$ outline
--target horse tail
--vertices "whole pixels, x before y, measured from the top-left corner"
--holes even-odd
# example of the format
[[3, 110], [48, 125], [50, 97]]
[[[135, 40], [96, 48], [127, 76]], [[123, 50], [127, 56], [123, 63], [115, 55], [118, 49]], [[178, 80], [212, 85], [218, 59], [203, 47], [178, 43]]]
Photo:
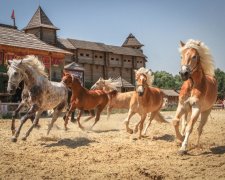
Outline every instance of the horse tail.
[[168, 123], [168, 122], [163, 115], [159, 112], [155, 115], [154, 119], [159, 122], [162, 123]]

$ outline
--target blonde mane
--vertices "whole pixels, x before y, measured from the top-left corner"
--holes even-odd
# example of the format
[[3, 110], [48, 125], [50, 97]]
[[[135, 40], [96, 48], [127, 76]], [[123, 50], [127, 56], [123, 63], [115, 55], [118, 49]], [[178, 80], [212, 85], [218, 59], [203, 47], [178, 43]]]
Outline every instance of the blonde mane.
[[144, 74], [147, 78], [147, 82], [148, 86], [152, 86], [154, 79], [154, 75], [153, 75], [151, 70], [149, 69], [147, 69], [143, 67], [139, 68], [139, 69], [135, 71], [136, 75], [140, 74]]
[[39, 61], [38, 57], [37, 57], [33, 55], [29, 55], [25, 57], [22, 61], [22, 63], [32, 67], [35, 71], [41, 75], [45, 76], [43, 77], [48, 77], [47, 73], [45, 72], [45, 68], [44, 64], [40, 61]]
[[214, 72], [215, 68], [213, 59], [209, 49], [204, 43], [198, 40], [189, 39], [186, 44], [182, 47], [179, 48], [179, 51], [182, 52], [186, 49], [191, 48], [193, 48], [197, 50], [200, 56], [200, 62], [203, 70], [205, 74], [209, 75], [210, 76], [214, 76], [215, 74]]

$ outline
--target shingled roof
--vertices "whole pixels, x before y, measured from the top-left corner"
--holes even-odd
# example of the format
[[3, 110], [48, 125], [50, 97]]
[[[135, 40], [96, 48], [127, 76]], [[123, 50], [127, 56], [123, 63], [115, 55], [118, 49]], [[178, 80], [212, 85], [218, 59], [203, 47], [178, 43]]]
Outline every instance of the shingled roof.
[[179, 96], [179, 94], [175, 91], [171, 89], [161, 89], [164, 93], [165, 95], [170, 96]]
[[64, 67], [65, 70], [75, 70], [84, 71], [84, 68], [78, 64], [74, 62], [73, 62], [69, 64], [68, 64], [65, 66]]
[[126, 39], [122, 46], [125, 47], [135, 47], [139, 48], [143, 46], [143, 44], [142, 44], [136, 39], [134, 35], [130, 33], [128, 37]]
[[4, 45], [22, 48], [33, 49], [37, 50], [41, 50], [49, 52], [56, 52], [66, 54], [71, 54], [71, 53], [67, 51], [48, 44], [42, 41], [35, 36], [36, 35], [28, 34], [24, 33], [24, 32], [17, 29], [12, 29], [14, 28], [0, 26], [0, 45]]
[[47, 16], [40, 6], [39, 6], [37, 10], [26, 27], [25, 26], [24, 30], [31, 29], [39, 27], [43, 27], [57, 30], [60, 28], [55, 27], [48, 17]]
[[57, 40], [67, 49], [82, 49], [93, 50], [97, 51], [110, 52], [115, 54], [128, 55], [133, 56], [146, 57], [140, 50], [127, 47], [123, 47], [110, 45], [105, 45], [107, 44], [102, 43], [87, 41], [72, 39], [61, 39], [61, 38]]
[[113, 82], [117, 82], [119, 85], [116, 87], [121, 88], [121, 87], [128, 88], [134, 88], [134, 85], [133, 85], [124, 79], [120, 77], [113, 79]]

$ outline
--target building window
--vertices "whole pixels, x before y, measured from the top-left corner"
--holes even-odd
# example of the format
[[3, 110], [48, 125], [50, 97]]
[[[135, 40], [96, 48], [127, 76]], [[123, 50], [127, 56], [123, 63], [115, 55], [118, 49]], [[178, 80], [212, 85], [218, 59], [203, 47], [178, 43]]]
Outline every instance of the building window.
[[80, 53], [80, 56], [84, 56], [84, 54], [82, 53]]
[[96, 58], [99, 56], [95, 55], [95, 59]]
[[89, 57], [89, 54], [86, 54], [86, 57]]
[[124, 62], [126, 62], [126, 59], [124, 59]]
[[127, 61], [130, 62], [130, 60]]
[[102, 56], [99, 56], [100, 59], [102, 59]]
[[139, 61], [136, 62], [139, 63]]
[[114, 58], [111, 58], [111, 60], [114, 60]]
[[119, 61], [118, 57], [117, 59], [116, 57], [116, 61]]
[[142, 63], [142, 61], [138, 62], [141, 63]]

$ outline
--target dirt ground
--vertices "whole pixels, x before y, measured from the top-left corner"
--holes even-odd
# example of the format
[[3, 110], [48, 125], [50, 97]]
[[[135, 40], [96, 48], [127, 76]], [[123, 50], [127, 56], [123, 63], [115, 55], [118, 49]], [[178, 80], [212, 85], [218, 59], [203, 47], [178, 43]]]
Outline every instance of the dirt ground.
[[[148, 131], [148, 137], [140, 140], [136, 138], [138, 134], [132, 135], [125, 132], [125, 127], [123, 121], [127, 114], [112, 114], [110, 120], [107, 120], [105, 115], [102, 116], [98, 124], [94, 127], [93, 131], [83, 131], [78, 128], [77, 124], [69, 123], [69, 131], [64, 131], [62, 118], [58, 119], [49, 136], [46, 135], [47, 125], [50, 119], [40, 119], [41, 129], [34, 129], [27, 141], [22, 141], [21, 137], [31, 124], [30, 121], [26, 123], [16, 144], [11, 141], [10, 120], [0, 120], [0, 179], [211, 179], [225, 179], [225, 111], [213, 111], [205, 127], [201, 140], [201, 148], [195, 148], [197, 134], [196, 130], [198, 123], [196, 124], [190, 139], [189, 148], [190, 150], [188, 155], [181, 156], [177, 154], [178, 149], [174, 137], [174, 130], [171, 124], [162, 124], [155, 122], [152, 123]], [[140, 118], [136, 115], [131, 120], [131, 127], [133, 127], [135, 122]], [[162, 112], [166, 116], [173, 116], [175, 112]], [[94, 120], [82, 124], [86, 127], [90, 127]]]

